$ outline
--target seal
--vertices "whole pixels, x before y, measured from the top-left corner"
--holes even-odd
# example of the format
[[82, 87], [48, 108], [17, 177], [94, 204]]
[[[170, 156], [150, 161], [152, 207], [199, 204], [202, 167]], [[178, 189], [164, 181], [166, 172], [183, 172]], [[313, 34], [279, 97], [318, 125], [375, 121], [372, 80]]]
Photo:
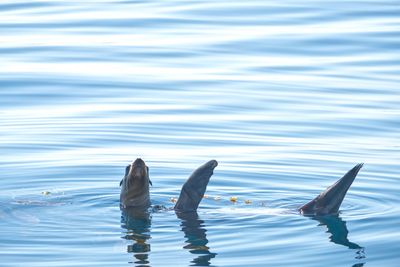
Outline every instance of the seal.
[[[123, 208], [147, 209], [151, 206], [149, 187], [152, 183], [149, 177], [149, 169], [143, 160], [139, 158], [126, 167], [124, 178], [120, 182], [121, 189], [120, 198], [120, 206]], [[337, 214], [346, 194], [363, 165], [362, 163], [357, 165], [350, 170], [340, 179], [321, 193], [315, 198], [302, 206], [298, 209], [301, 214], [318, 216], [320, 215]], [[174, 207], [175, 212], [192, 212], [196, 211], [203, 197], [210, 179], [213, 174], [214, 169], [218, 166], [217, 160], [210, 160], [196, 169], [187, 180], [182, 187], [179, 197]]]
[[149, 185], [152, 184], [149, 178], [149, 169], [145, 163], [142, 159], [138, 158], [131, 164], [127, 166], [125, 170], [125, 174], [124, 178], [120, 182], [121, 189], [120, 198], [120, 204], [122, 208], [133, 207], [141, 209], [145, 209], [149, 208], [151, 204], [150, 199]]
[[[120, 206], [124, 209], [129, 208], [140, 209], [144, 210], [149, 208], [151, 204], [150, 197], [149, 187], [152, 183], [149, 177], [149, 169], [141, 158], [137, 158], [134, 162], [126, 167], [124, 177], [120, 183], [121, 188], [120, 199]], [[210, 160], [195, 170], [184, 184], [179, 197], [174, 208], [175, 211], [180, 212], [189, 212], [196, 211], [202, 199], [205, 192], [211, 176], [213, 175], [213, 171], [218, 164], [216, 160]]]

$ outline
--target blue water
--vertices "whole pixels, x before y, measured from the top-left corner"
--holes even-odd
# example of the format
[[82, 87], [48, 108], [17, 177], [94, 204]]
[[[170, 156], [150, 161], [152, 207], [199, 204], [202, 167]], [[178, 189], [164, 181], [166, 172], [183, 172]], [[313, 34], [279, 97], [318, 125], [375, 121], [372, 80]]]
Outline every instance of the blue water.
[[[355, 266], [398, 266], [400, 259], [400, 168], [400, 15], [400, 1], [109, 1], [5, 1], [0, 4], [0, 266]], [[142, 157], [150, 168], [152, 203], [171, 207], [185, 180], [196, 167], [213, 158], [219, 162], [196, 217], [179, 217], [172, 211], [157, 211], [148, 216], [136, 216], [125, 222], [119, 208], [119, 182], [123, 175], [125, 166], [138, 157]], [[299, 215], [295, 209], [314, 197], [359, 162], [365, 163], [344, 201], [339, 216], [312, 218]], [[230, 202], [230, 197], [237, 197], [237, 203]]]

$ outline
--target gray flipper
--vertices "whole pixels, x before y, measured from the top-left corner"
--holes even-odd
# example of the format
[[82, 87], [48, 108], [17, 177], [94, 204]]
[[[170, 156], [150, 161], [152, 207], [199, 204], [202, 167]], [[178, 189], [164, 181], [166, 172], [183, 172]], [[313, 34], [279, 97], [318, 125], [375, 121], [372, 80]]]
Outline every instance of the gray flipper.
[[347, 192], [354, 180], [363, 165], [362, 163], [358, 164], [349, 171], [339, 180], [334, 184], [318, 195], [316, 198], [299, 208], [300, 212], [305, 215], [321, 215], [334, 214], [338, 213], [339, 208]]
[[[130, 164], [126, 167], [125, 172], [124, 178], [125, 177], [128, 175], [128, 174], [130, 170], [131, 164]], [[123, 180], [123, 178], [120, 182], [120, 186], [122, 186]]]
[[176, 204], [174, 208], [176, 211], [183, 212], [196, 211], [203, 197], [210, 178], [212, 176], [214, 168], [218, 165], [217, 161], [212, 160], [204, 164], [194, 171], [182, 187], [180, 195]]

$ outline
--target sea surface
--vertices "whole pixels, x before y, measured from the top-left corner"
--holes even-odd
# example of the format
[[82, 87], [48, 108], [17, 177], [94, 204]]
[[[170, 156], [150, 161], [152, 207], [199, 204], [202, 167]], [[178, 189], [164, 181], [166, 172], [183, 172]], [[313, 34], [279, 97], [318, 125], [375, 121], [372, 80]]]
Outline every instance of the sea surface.
[[[0, 266], [325, 266], [400, 266], [400, 1], [324, 1], [320, 0], [302, 1], [208, 1], [181, 0], [117, 1], [20, 1], [2, 0], [0, 4]], [[120, 181], [128, 164], [140, 157], [150, 166], [152, 204], [166, 207], [143, 216], [123, 217], [119, 205]], [[357, 163], [365, 163], [344, 201], [338, 216], [308, 217], [300, 215], [296, 209], [332, 184]], [[212, 158], [219, 162], [196, 215], [179, 217], [171, 210], [183, 184], [194, 169]]]

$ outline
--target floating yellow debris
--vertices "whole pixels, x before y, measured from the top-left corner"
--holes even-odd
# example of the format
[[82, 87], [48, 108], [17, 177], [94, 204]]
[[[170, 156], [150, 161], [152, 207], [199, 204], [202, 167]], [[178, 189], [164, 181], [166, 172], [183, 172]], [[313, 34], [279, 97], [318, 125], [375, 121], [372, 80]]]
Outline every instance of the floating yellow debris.
[[238, 199], [237, 197], [230, 197], [230, 201], [236, 203]]
[[207, 195], [203, 195], [203, 199], [204, 197], [206, 199], [210, 197]]
[[217, 196], [213, 198], [215, 199], [214, 200], [218, 201], [219, 199], [220, 201], [221, 197]]
[[49, 195], [52, 193], [49, 191], [43, 191], [42, 194], [45, 195]]
[[244, 200], [245, 204], [251, 204], [253, 202], [250, 200], [245, 200], [245, 202]]
[[177, 199], [173, 197], [171, 199], [170, 197], [170, 201], [173, 203], [176, 203], [177, 201]]

